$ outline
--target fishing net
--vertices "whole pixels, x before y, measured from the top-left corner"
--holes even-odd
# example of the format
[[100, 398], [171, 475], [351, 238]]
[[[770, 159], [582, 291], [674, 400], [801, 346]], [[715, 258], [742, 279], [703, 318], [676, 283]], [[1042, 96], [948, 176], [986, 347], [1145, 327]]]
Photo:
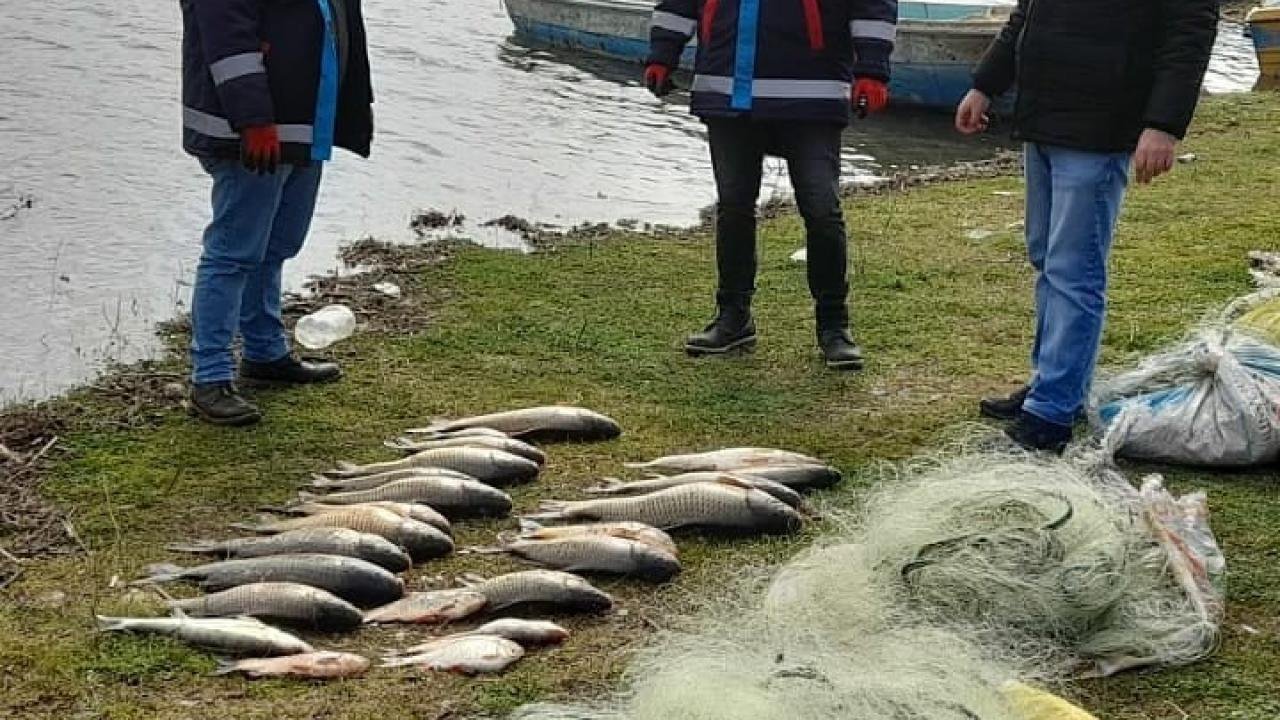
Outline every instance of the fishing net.
[[1083, 675], [1105, 675], [1141, 665], [1191, 663], [1214, 651], [1222, 610], [1222, 558], [1209, 528], [1203, 494], [1174, 498], [1154, 476], [1138, 491], [1114, 474], [1063, 461], [1014, 456], [963, 456], [952, 460], [916, 463], [880, 485], [857, 516], [834, 515], [835, 532], [776, 572], [762, 593], [747, 593], [735, 601], [721, 598], [683, 632], [664, 635], [632, 663], [623, 693], [598, 706], [533, 705], [516, 714], [520, 720], [774, 719], [784, 717], [842, 720], [1027, 720], [1007, 691], [1009, 679], [1060, 679]]

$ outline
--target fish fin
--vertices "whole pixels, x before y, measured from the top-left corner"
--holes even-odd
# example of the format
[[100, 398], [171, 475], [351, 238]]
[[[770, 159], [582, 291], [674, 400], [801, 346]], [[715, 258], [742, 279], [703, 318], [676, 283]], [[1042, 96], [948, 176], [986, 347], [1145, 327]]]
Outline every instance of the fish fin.
[[124, 619], [104, 616], [100, 615], [95, 615], [95, 619], [97, 627], [100, 632], [111, 632], [122, 631], [126, 629]]
[[749, 490], [754, 489], [752, 485], [735, 476], [726, 474], [716, 478], [713, 483], [745, 490]]
[[258, 525], [254, 525], [246, 523], [232, 523], [227, 526], [232, 529], [255, 533], [256, 534], [269, 534], [270, 531]]
[[599, 484], [584, 489], [584, 492], [590, 494], [614, 494], [625, 484], [622, 480], [612, 477], [604, 477]]
[[487, 578], [476, 573], [466, 573], [455, 578], [456, 582], [464, 588], [468, 588], [476, 586], [486, 581]]
[[490, 547], [472, 546], [456, 550], [455, 554], [460, 555], [492, 555], [503, 554], [509, 551], [503, 547]]
[[200, 554], [204, 554], [217, 553], [221, 551], [221, 544], [215, 541], [205, 540], [199, 540], [184, 544], [181, 543], [169, 544], [165, 546], [166, 550], [172, 552]]
[[217, 666], [212, 676], [224, 676], [236, 673], [240, 670], [238, 663], [233, 660], [225, 658], [216, 658]]

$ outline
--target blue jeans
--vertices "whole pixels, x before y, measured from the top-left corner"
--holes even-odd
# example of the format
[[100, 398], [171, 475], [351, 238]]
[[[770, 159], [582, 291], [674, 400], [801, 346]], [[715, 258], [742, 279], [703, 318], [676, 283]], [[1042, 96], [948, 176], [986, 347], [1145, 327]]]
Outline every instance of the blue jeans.
[[1027, 143], [1025, 150], [1026, 195], [1026, 236], [1030, 261], [1037, 272], [1036, 295], [1037, 326], [1033, 350], [1031, 391], [1022, 409], [1052, 424], [1071, 425], [1084, 404], [1092, 381], [1103, 332], [1107, 300], [1107, 266], [1115, 227], [1127, 185], [1131, 153], [1095, 153]]
[[200, 162], [213, 179], [213, 218], [203, 235], [203, 251], [197, 269], [192, 305], [192, 378], [195, 385], [234, 381], [236, 374], [232, 346], [237, 329], [243, 340], [243, 359], [256, 362], [271, 362], [287, 356], [290, 350], [281, 314], [283, 262], [299, 254], [308, 233], [322, 176], [322, 163], [316, 162], [306, 166], [281, 165], [274, 174], [259, 175], [246, 170], [237, 160], [203, 158]]

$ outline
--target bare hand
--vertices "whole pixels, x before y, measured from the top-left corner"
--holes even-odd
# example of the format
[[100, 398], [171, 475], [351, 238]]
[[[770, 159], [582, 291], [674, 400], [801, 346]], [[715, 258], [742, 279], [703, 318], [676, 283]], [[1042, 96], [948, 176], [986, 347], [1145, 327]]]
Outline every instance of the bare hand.
[[1174, 166], [1177, 138], [1163, 131], [1148, 127], [1141, 135], [1133, 160], [1134, 169], [1137, 181], [1141, 184], [1149, 184], [1157, 177], [1170, 171]]
[[968, 92], [958, 107], [955, 122], [956, 129], [962, 134], [971, 135], [987, 130], [989, 123], [988, 112], [991, 104], [990, 97], [975, 89]]

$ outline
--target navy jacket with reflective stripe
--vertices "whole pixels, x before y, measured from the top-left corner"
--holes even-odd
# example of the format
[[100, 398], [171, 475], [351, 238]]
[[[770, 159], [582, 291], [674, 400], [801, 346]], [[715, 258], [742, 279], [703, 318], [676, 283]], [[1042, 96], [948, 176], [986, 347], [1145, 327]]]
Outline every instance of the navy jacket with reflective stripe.
[[696, 37], [698, 45], [692, 96], [692, 112], [703, 117], [739, 117], [848, 123], [851, 85], [858, 76], [888, 81], [898, 13], [897, 0], [663, 0], [656, 6], [651, 23], [649, 62], [675, 68], [686, 44]]
[[[239, 157], [239, 132], [243, 127], [274, 123], [279, 126], [285, 162], [309, 163], [327, 28], [318, 0], [180, 0], [184, 18], [183, 59], [183, 135], [185, 151], [202, 157]], [[369, 155], [373, 129], [371, 106], [373, 99], [365, 31], [360, 0], [321, 0], [329, 2], [334, 18], [334, 43], [341, 61], [333, 144], [364, 156]]]

